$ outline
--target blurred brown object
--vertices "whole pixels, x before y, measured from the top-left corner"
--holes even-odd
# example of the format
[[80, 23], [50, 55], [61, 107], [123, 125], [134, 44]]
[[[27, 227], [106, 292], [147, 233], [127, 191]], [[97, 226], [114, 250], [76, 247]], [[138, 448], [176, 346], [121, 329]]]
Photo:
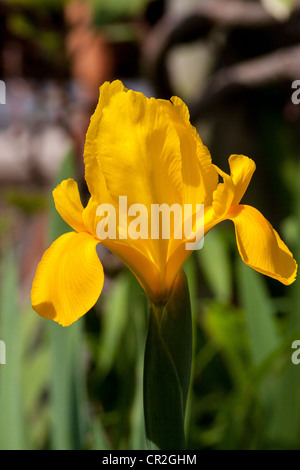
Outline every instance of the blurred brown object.
[[73, 0], [66, 4], [65, 9], [65, 20], [67, 31], [65, 40], [67, 57], [70, 59], [70, 71], [77, 88], [78, 98], [80, 102], [78, 107], [72, 111], [72, 122], [69, 129], [72, 137], [75, 153], [75, 161], [77, 177], [81, 180], [81, 186], [84, 186], [84, 169], [82, 156], [83, 152], [85, 135], [88, 127], [90, 116], [94, 111], [98, 98], [100, 85], [105, 81], [111, 79], [114, 66], [113, 59], [113, 55], [105, 38], [99, 31], [94, 30], [92, 23], [92, 6], [89, 1]]
[[145, 72], [153, 86], [156, 96], [167, 99], [178, 92], [173, 85], [174, 72], [169, 66], [171, 54], [177, 46], [201, 42], [213, 58], [213, 63], [205, 78], [204, 86], [199, 88], [196, 96], [191, 100], [186, 99], [192, 120], [195, 121], [210, 112], [214, 113], [228, 99], [232, 101], [232, 97], [244, 90], [260, 89], [273, 84], [285, 84], [289, 90], [291, 81], [298, 79], [300, 71], [299, 65], [300, 43], [300, 1], [296, 0], [289, 16], [281, 22], [268, 12], [260, 2], [248, 2], [241, 0], [204, 0], [194, 4], [188, 9], [178, 12], [170, 8], [149, 32], [143, 43], [142, 58]]
[[11, 40], [6, 42], [3, 46], [2, 53], [2, 60], [3, 76], [7, 78], [8, 77], [19, 77], [22, 75], [23, 67], [23, 52], [20, 43], [16, 41]]
[[65, 11], [65, 18], [66, 24], [69, 29], [66, 38], [66, 50], [71, 62], [71, 72], [73, 77], [83, 89], [84, 93], [86, 93], [87, 99], [93, 100], [97, 100], [99, 87], [105, 80], [111, 79], [113, 68], [113, 61], [111, 52], [108, 44], [104, 36], [92, 28], [92, 7], [90, 3], [85, 1], [75, 0], [66, 4]]

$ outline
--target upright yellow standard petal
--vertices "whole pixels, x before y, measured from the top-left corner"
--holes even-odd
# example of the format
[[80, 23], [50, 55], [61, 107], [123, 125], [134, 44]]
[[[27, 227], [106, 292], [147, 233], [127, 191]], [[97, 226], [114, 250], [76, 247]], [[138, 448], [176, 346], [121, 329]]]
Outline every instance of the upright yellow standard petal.
[[[100, 161], [98, 159], [98, 154], [99, 132], [98, 128], [105, 108], [109, 106], [112, 97], [126, 90], [120, 81], [117, 80], [111, 83], [105, 82], [100, 88], [100, 95], [98, 104], [92, 117], [90, 123], [86, 136], [84, 151], [85, 177], [89, 191], [99, 202], [109, 202], [110, 197], [103, 174]], [[105, 136], [100, 136], [101, 140], [105, 140]], [[115, 124], [117, 125], [118, 120]]]
[[[176, 178], [176, 170], [180, 173], [180, 142], [171, 120], [167, 118], [164, 107], [157, 100], [147, 98], [142, 94], [128, 90], [110, 97], [109, 106], [104, 107], [101, 117], [98, 122], [96, 141], [95, 145], [98, 163], [101, 167], [109, 193], [116, 204], [118, 204], [120, 195], [127, 195], [129, 205], [136, 203], [144, 204], [148, 209], [152, 203], [182, 203], [182, 179]], [[120, 122], [122, 124], [117, 127], [116, 122]]]
[[45, 252], [38, 266], [31, 293], [32, 305], [35, 311], [43, 317], [52, 319], [64, 326], [68, 326], [88, 311], [96, 302], [102, 290], [104, 279], [103, 269], [96, 251], [96, 245], [100, 242], [87, 233], [81, 233], [69, 232], [58, 238]]
[[173, 121], [178, 135], [180, 139], [182, 167], [182, 178], [184, 185], [184, 203], [200, 204], [211, 205], [213, 192], [216, 189], [218, 181], [218, 174], [212, 162], [211, 156], [209, 150], [203, 143], [195, 127], [191, 125], [189, 112], [187, 107], [183, 101], [177, 97], [172, 97], [171, 100], [173, 107], [169, 106], [170, 117]]

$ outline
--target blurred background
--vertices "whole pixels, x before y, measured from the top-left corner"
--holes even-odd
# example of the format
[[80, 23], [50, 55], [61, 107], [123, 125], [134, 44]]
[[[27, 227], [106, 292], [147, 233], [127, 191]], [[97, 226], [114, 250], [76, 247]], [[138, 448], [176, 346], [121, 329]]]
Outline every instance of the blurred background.
[[[288, 0], [68, 0], [0, 0], [0, 78], [6, 85], [6, 104], [0, 104], [0, 338], [6, 344], [6, 364], [0, 364], [0, 449], [145, 449], [142, 391], [143, 355], [147, 324], [147, 303], [136, 280], [113, 255], [104, 250], [101, 254], [106, 276], [103, 294], [93, 309], [69, 328], [63, 328], [38, 316], [30, 306], [30, 289], [37, 265], [44, 251], [55, 238], [69, 230], [54, 209], [51, 191], [63, 178], [73, 177], [79, 182], [83, 199], [87, 198], [82, 155], [86, 129], [97, 102], [99, 86], [106, 80], [121, 79], [126, 86], [151, 96], [168, 99], [173, 95], [180, 96], [189, 106], [192, 121], [211, 153], [215, 164], [228, 171], [228, 157], [233, 153], [242, 153], [256, 160], [257, 169], [243, 201], [258, 208], [279, 232], [299, 262], [300, 254], [300, 106], [292, 103], [292, 82], [300, 79], [300, 2]], [[191, 385], [187, 411], [186, 428], [188, 449], [300, 449], [300, 366], [291, 362], [292, 341], [300, 339], [300, 298], [299, 279], [290, 288], [259, 274], [242, 264], [237, 250], [233, 224], [224, 222], [207, 235], [203, 249], [194, 253], [185, 267], [190, 286], [194, 328], [194, 349]]]

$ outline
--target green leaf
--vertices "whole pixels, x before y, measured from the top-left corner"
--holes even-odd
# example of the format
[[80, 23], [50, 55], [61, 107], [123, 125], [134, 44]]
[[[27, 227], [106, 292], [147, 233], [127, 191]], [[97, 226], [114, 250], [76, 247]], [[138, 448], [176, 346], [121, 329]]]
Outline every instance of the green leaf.
[[116, 279], [112, 288], [106, 295], [104, 305], [104, 313], [102, 321], [102, 325], [101, 334], [99, 342], [99, 358], [98, 369], [102, 379], [109, 371], [114, 361], [119, 348], [120, 348], [122, 337], [127, 328], [129, 317], [128, 305], [130, 298], [130, 278], [126, 272], [124, 272]]
[[[293, 285], [286, 288], [290, 298], [290, 308], [287, 317], [287, 333], [285, 338], [286, 344], [284, 348], [284, 356], [288, 356], [287, 365], [275, 383], [277, 394], [274, 399], [272, 416], [269, 422], [269, 433], [272, 440], [275, 445], [289, 449], [298, 449], [300, 436], [300, 423], [299, 419], [300, 405], [299, 382], [300, 384], [300, 366], [293, 364], [290, 357], [292, 353], [291, 345], [293, 341], [300, 338], [299, 330], [300, 326], [300, 298], [299, 279], [298, 277]], [[299, 265], [300, 253], [300, 179], [299, 181], [300, 166], [298, 162], [298, 165], [293, 167], [294, 173], [298, 176], [295, 178], [294, 213], [294, 220], [295, 226], [293, 230], [295, 234], [293, 248], [292, 250]]]
[[92, 450], [110, 450], [110, 444], [106, 435], [105, 430], [102, 424], [100, 418], [99, 420], [97, 416], [92, 419], [91, 426], [92, 440], [93, 438], [92, 446]]
[[183, 270], [175, 281], [170, 298], [166, 305], [150, 305], [149, 323], [144, 362], [144, 409], [147, 438], [160, 449], [183, 449], [185, 446], [184, 425], [185, 411], [190, 379], [192, 350], [192, 326], [189, 293], [186, 277]]
[[51, 436], [52, 440], [52, 447], [57, 450], [81, 450], [84, 446], [84, 442], [86, 427], [87, 406], [85, 398], [85, 378], [83, 366], [83, 352], [84, 344], [82, 332], [82, 321], [78, 320], [77, 322], [65, 329], [52, 321], [49, 326], [50, 330], [50, 341], [52, 353], [51, 376], [51, 394], [52, 432]]
[[18, 283], [17, 276], [17, 264], [14, 252], [10, 251], [3, 256], [1, 267], [1, 274], [2, 280], [0, 292], [0, 304], [1, 318], [0, 339], [5, 343], [6, 363], [0, 365], [0, 412], [1, 416], [0, 435], [0, 448], [4, 450], [21, 450], [26, 448], [26, 435], [24, 431], [23, 395], [21, 386], [22, 356], [20, 336], [20, 311], [17, 305], [16, 299], [16, 295]]
[[246, 332], [244, 318], [239, 311], [232, 306], [224, 305], [217, 302], [212, 302], [207, 306], [207, 311], [204, 317], [204, 325], [210, 337], [222, 352], [228, 364], [228, 367], [237, 388], [246, 387], [249, 379], [249, 344]]
[[214, 295], [215, 299], [223, 302], [227, 302], [230, 299], [232, 291], [232, 275], [231, 264], [228, 251], [227, 246], [220, 230], [216, 229], [211, 231], [206, 235], [203, 248], [197, 252], [202, 271]]
[[271, 299], [268, 293], [263, 276], [247, 266], [239, 259], [238, 262], [238, 277], [237, 275], [241, 303], [244, 309], [246, 322], [246, 326], [250, 343], [251, 352], [254, 364], [258, 365], [277, 349], [280, 343], [280, 340], [276, 325], [274, 314], [274, 307]]

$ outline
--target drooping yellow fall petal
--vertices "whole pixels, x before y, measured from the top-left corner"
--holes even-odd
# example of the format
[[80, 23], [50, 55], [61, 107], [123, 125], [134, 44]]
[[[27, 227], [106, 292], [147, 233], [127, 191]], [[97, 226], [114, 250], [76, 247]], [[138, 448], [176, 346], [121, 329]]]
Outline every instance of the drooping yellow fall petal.
[[271, 225], [259, 211], [251, 206], [244, 205], [232, 206], [227, 215], [228, 219], [232, 220], [235, 226], [236, 236], [238, 248], [243, 261], [252, 268], [281, 282], [286, 285], [290, 284], [295, 280], [297, 269], [297, 265], [292, 254]]
[[53, 196], [56, 208], [59, 213], [66, 223], [76, 231], [78, 232], [85, 231], [85, 226], [82, 219], [82, 213], [84, 209], [81, 202], [77, 183], [72, 179], [68, 179], [59, 184], [53, 191]]
[[69, 232], [58, 238], [45, 252], [38, 266], [32, 288], [31, 295], [32, 305], [35, 311], [43, 317], [52, 319], [64, 326], [68, 326], [91, 309], [96, 302], [102, 290], [104, 279], [103, 268], [96, 251], [96, 246], [99, 242], [93, 237], [86, 233]]

